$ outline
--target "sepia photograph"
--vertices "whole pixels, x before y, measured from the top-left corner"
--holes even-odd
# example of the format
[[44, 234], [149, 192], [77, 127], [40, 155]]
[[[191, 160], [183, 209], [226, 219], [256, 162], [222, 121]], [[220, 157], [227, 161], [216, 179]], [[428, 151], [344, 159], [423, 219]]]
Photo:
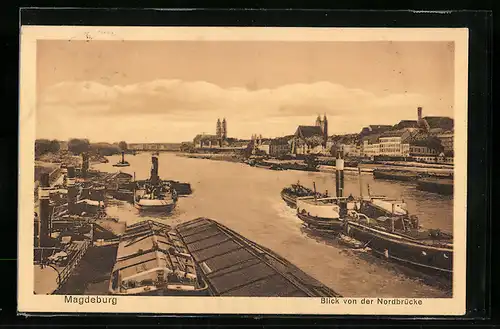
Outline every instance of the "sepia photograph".
[[19, 238], [19, 309], [26, 312], [365, 314], [461, 314], [465, 313], [467, 130], [467, 29], [203, 28], [51, 27], [31, 26], [21, 28], [21, 56]]

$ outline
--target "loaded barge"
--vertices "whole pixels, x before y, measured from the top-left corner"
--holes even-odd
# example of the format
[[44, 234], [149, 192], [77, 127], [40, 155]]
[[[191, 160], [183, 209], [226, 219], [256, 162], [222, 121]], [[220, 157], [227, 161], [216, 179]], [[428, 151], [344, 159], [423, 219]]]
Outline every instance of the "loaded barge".
[[121, 295], [151, 295], [170, 296], [174, 295], [193, 296], [240, 296], [263, 297], [340, 297], [340, 295], [305, 273], [289, 262], [273, 252], [249, 240], [212, 219], [204, 218], [197, 219], [172, 227], [151, 221], [145, 221], [128, 227], [125, 233], [120, 239], [115, 265], [110, 278], [109, 293]]
[[454, 191], [454, 183], [453, 178], [428, 177], [422, 177], [417, 180], [417, 189], [424, 191], [446, 195], [453, 195]]

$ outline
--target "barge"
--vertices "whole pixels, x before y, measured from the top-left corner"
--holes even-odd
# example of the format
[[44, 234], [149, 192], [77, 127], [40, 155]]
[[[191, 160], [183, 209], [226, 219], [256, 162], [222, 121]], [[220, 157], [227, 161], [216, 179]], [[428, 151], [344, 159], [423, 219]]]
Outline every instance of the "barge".
[[397, 180], [402, 181], [414, 181], [418, 179], [418, 173], [414, 172], [401, 171], [382, 169], [374, 169], [373, 172], [374, 178], [377, 179]]
[[453, 178], [426, 177], [423, 177], [417, 180], [417, 189], [420, 190], [439, 194], [446, 195], [453, 195], [454, 191], [454, 185]]

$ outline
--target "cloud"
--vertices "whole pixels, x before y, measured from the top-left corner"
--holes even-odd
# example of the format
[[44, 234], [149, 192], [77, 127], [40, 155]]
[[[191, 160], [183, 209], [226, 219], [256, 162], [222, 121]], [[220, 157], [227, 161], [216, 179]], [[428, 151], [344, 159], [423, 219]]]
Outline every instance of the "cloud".
[[51, 86], [41, 97], [40, 106], [52, 105], [72, 107], [80, 115], [148, 115], [169, 115], [185, 117], [202, 117], [209, 116], [216, 112], [222, 115], [237, 113], [240, 118], [277, 117], [308, 116], [326, 113], [332, 116], [347, 115], [357, 117], [373, 113], [392, 114], [398, 112], [411, 111], [412, 117], [416, 107], [425, 105], [428, 101], [423, 95], [411, 93], [378, 95], [364, 90], [349, 88], [329, 82], [319, 82], [308, 84], [290, 84], [271, 89], [224, 88], [204, 81], [157, 80], [153, 81], [129, 85], [108, 86], [95, 82], [64, 82]]
[[41, 138], [62, 138], [77, 137], [113, 141], [125, 140], [132, 141], [181, 141], [190, 140], [200, 132], [215, 133], [215, 123], [218, 118], [226, 117], [229, 123], [228, 132], [231, 137], [247, 138], [256, 132], [271, 137], [294, 133], [297, 125], [313, 124], [317, 115], [326, 113], [329, 120], [329, 134], [359, 132], [363, 126], [371, 124], [394, 124], [403, 119], [415, 119], [417, 106], [424, 106], [424, 115], [449, 115], [451, 106], [415, 93], [391, 93], [377, 94], [364, 90], [356, 89], [329, 82], [319, 82], [308, 84], [289, 84], [274, 89], [224, 88], [204, 81], [155, 80], [136, 84], [107, 86], [96, 82], [64, 82], [49, 87], [39, 98], [37, 110], [37, 134]]

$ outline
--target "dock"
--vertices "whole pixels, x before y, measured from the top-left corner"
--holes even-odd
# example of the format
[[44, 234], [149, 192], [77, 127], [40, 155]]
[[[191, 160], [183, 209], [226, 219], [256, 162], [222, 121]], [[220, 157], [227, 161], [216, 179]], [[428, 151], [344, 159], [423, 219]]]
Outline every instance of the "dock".
[[287, 297], [340, 297], [339, 294], [327, 287], [272, 251], [253, 242], [215, 221], [207, 218], [200, 218], [178, 225], [176, 231], [182, 239], [202, 271], [208, 283], [211, 295], [222, 296]]

